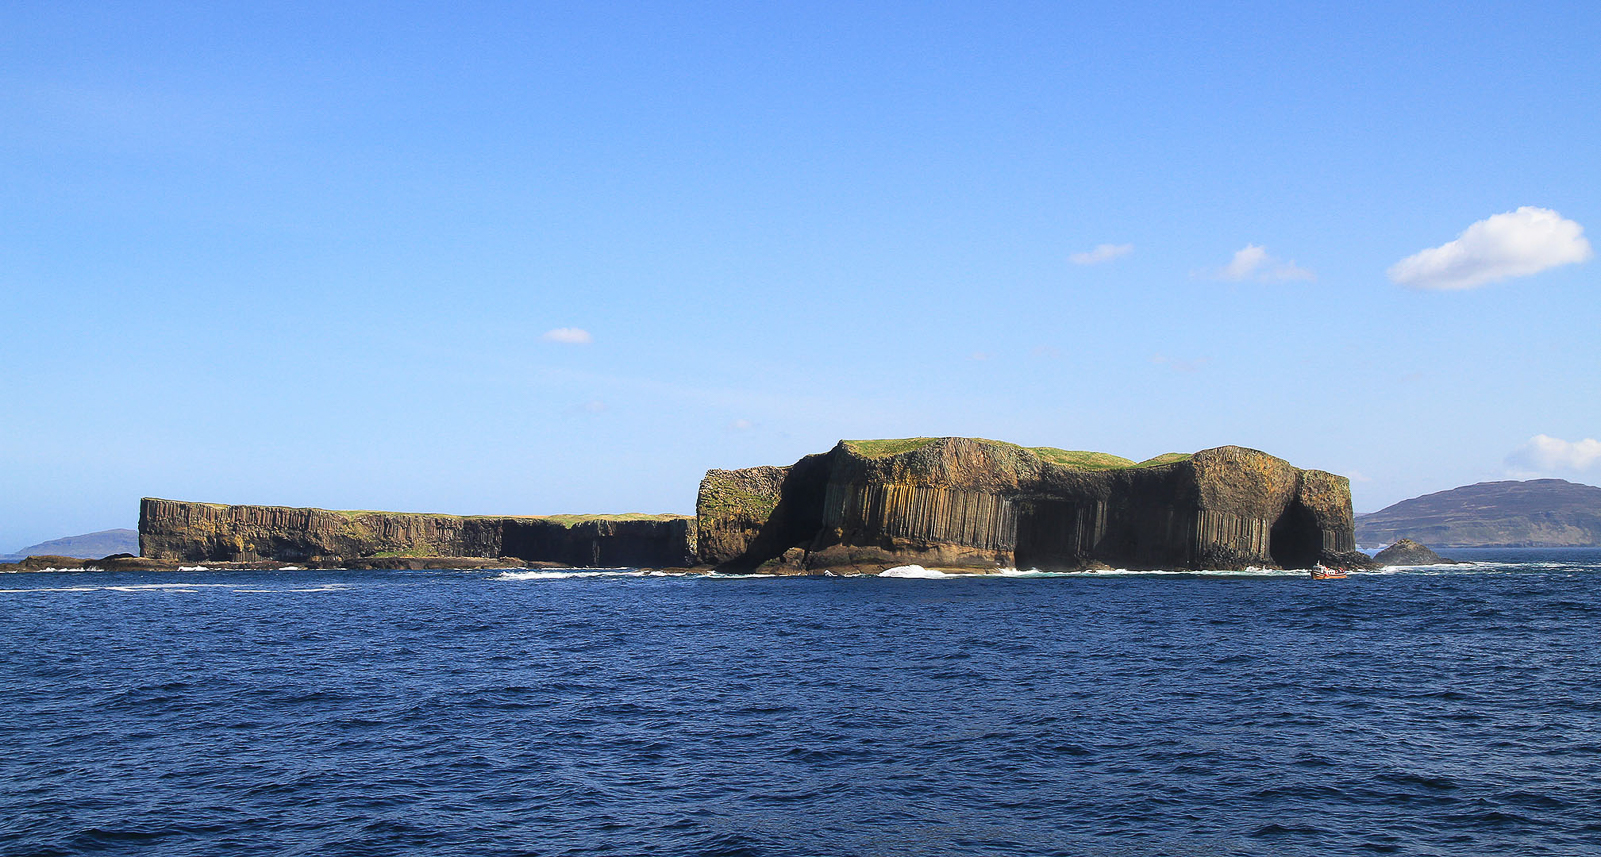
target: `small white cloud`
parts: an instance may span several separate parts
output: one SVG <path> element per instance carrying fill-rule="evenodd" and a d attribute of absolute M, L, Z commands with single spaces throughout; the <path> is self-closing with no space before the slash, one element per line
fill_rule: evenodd
<path fill-rule="evenodd" d="M 1094 265 L 1112 261 L 1129 254 L 1133 251 L 1135 245 L 1129 244 L 1116 245 L 1110 244 L 1100 244 L 1091 251 L 1074 253 L 1069 257 L 1071 262 L 1077 265 Z"/>
<path fill-rule="evenodd" d="M 753 422 L 747 419 L 736 419 L 729 424 L 728 428 L 733 431 L 747 431 L 751 430 L 756 426 Z"/>
<path fill-rule="evenodd" d="M 1397 284 L 1423 289 L 1440 290 L 1468 289 L 1504 279 L 1531 275 L 1559 265 L 1583 262 L 1593 257 L 1592 249 L 1579 224 L 1549 209 L 1526 206 L 1473 223 L 1454 240 L 1438 247 L 1423 250 L 1392 265 L 1387 272 L 1390 279 Z"/>
<path fill-rule="evenodd" d="M 1299 266 L 1293 261 L 1283 261 L 1271 256 L 1262 245 L 1249 244 L 1244 248 L 1236 252 L 1228 264 L 1211 272 L 1210 276 L 1215 279 L 1238 282 L 1249 280 L 1260 282 L 1281 282 L 1303 280 L 1315 280 L 1315 273 Z"/>
<path fill-rule="evenodd" d="M 1190 360 L 1171 358 L 1159 353 L 1152 355 L 1151 362 L 1158 365 L 1164 365 L 1177 372 L 1192 372 L 1196 371 L 1210 362 L 1210 358 L 1204 357 Z"/>
<path fill-rule="evenodd" d="M 592 342 L 592 336 L 587 330 L 576 328 L 557 328 L 545 332 L 541 337 L 544 341 L 566 344 L 588 344 Z"/>
<path fill-rule="evenodd" d="M 583 403 L 579 408 L 588 413 L 601 413 L 607 411 L 609 407 L 604 401 L 596 399 Z"/>
<path fill-rule="evenodd" d="M 1581 473 L 1597 469 L 1601 462 L 1601 441 L 1591 438 L 1572 442 L 1541 434 L 1535 436 L 1508 456 L 1506 462 L 1510 472 L 1523 476 L 1547 475 L 1560 472 Z"/>
<path fill-rule="evenodd" d="M 976 361 L 988 361 L 992 356 L 990 353 L 982 351 L 974 351 L 969 356 L 970 359 Z"/>

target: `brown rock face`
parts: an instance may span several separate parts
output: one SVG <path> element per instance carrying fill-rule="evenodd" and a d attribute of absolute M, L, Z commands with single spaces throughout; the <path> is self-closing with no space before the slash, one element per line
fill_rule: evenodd
<path fill-rule="evenodd" d="M 791 467 L 759 467 L 740 470 L 712 470 L 703 478 L 697 498 L 698 557 L 701 563 L 745 571 L 814 536 L 821 524 L 822 501 L 830 460 L 829 454 L 808 455 Z"/>
<path fill-rule="evenodd" d="M 146 498 L 141 503 L 139 534 L 141 555 L 148 558 L 192 561 L 247 562 L 266 560 L 321 563 L 370 558 L 503 557 L 584 567 L 607 566 L 682 567 L 693 563 L 696 549 L 694 520 L 680 516 L 636 516 L 476 517 L 367 511 L 345 512 L 308 508 L 208 504 Z"/>
<path fill-rule="evenodd" d="M 1074 570 L 1094 567 L 1179 568 L 1308 567 L 1317 564 L 1366 567 L 1370 560 L 1355 552 L 1348 481 L 1332 474 L 1298 469 L 1263 452 L 1226 446 L 1186 456 L 1166 456 L 1144 465 L 1092 454 L 1025 448 L 985 439 L 943 438 L 910 441 L 842 442 L 826 455 L 808 457 L 793 467 L 711 472 L 701 486 L 701 561 L 724 568 L 784 571 L 884 567 L 911 563 L 940 568 Z M 746 506 L 732 486 L 760 486 Z"/>

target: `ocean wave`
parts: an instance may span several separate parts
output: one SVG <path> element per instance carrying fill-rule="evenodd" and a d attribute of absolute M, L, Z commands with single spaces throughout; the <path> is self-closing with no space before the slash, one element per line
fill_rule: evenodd
<path fill-rule="evenodd" d="M 1094 569 L 1078 571 L 1045 571 L 1035 568 L 1025 569 L 1003 568 L 992 571 L 943 571 L 914 564 L 894 567 L 878 573 L 877 577 L 908 579 L 963 579 L 1004 578 L 1027 579 L 1063 578 L 1171 576 L 1194 577 L 1305 577 L 1308 572 L 1303 569 L 1271 569 L 1252 567 L 1238 569 L 1204 570 L 1182 569 Z"/>
<path fill-rule="evenodd" d="M 959 576 L 936 570 L 927 569 L 919 565 L 905 565 L 891 568 L 879 572 L 878 577 L 916 579 L 944 579 Z"/>
<path fill-rule="evenodd" d="M 631 577 L 705 577 L 710 575 L 703 572 L 672 572 L 659 570 L 624 568 L 610 568 L 606 569 L 584 569 L 507 571 L 488 579 L 499 581 L 526 581 L 571 579 L 575 578 L 596 579 Z"/>
<path fill-rule="evenodd" d="M 57 587 L 1 588 L 0 593 L 65 592 L 87 593 L 92 592 L 115 592 L 131 594 L 153 593 L 174 594 L 194 594 L 210 591 L 224 590 L 235 593 L 282 592 L 326 592 L 347 591 L 353 588 L 352 584 L 336 583 L 278 589 L 259 589 L 241 588 L 236 583 L 210 583 L 185 582 L 179 583 L 123 584 L 110 584 Z"/>

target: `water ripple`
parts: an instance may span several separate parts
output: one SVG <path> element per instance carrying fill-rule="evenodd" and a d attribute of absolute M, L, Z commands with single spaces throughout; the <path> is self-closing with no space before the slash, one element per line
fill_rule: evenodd
<path fill-rule="evenodd" d="M 8 577 L 0 596 L 0 855 L 84 854 L 801 855 L 1579 854 L 1601 852 L 1601 620 L 1601 553 L 1478 557 L 1474 567 L 1395 569 L 1319 584 L 1294 575 L 1259 573 L 769 579 L 628 572 L 188 572 L 177 574 L 54 573 Z"/>

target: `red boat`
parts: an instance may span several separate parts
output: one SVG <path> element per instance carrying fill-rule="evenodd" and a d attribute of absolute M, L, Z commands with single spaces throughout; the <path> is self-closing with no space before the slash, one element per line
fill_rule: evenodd
<path fill-rule="evenodd" d="M 1310 570 L 1310 577 L 1315 580 L 1332 579 L 1343 579 L 1348 577 L 1347 571 L 1339 569 L 1332 569 L 1319 564 Z"/>

